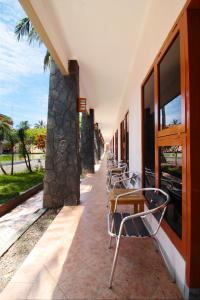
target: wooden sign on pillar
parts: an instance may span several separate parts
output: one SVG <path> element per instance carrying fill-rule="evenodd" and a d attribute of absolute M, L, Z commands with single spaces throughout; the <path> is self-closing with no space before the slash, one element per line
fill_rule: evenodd
<path fill-rule="evenodd" d="M 82 113 L 86 112 L 86 98 L 78 98 L 78 105 L 77 106 L 78 112 L 82 112 Z"/>

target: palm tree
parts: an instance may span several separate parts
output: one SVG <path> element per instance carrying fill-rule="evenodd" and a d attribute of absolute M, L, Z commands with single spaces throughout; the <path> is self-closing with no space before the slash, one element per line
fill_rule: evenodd
<path fill-rule="evenodd" d="M 26 129 L 22 127 L 21 127 L 17 130 L 17 134 L 21 143 L 22 147 L 22 152 L 25 162 L 27 168 L 31 173 L 32 171 L 30 160 L 29 154 L 26 148 L 26 144 L 25 140 L 26 136 Z"/>
<path fill-rule="evenodd" d="M 17 37 L 18 41 L 24 38 L 26 38 L 26 39 L 29 43 L 30 44 L 34 42 L 36 42 L 40 45 L 43 44 L 43 43 L 28 17 L 24 17 L 26 18 L 22 18 L 16 25 L 15 29 L 15 33 Z M 51 57 L 49 52 L 47 49 L 44 59 L 44 66 L 43 64 L 44 72 L 46 69 L 50 67 Z"/>
<path fill-rule="evenodd" d="M 17 135 L 17 131 L 15 129 L 11 129 L 6 135 L 6 139 L 9 143 L 11 148 L 12 153 L 11 168 L 11 173 L 9 174 L 13 175 L 14 167 L 14 147 L 18 141 L 19 140 Z"/>
<path fill-rule="evenodd" d="M 30 125 L 28 121 L 21 121 L 19 125 L 18 124 L 18 128 L 24 128 L 22 129 L 26 130 L 30 128 Z"/>
<path fill-rule="evenodd" d="M 36 123 L 35 123 L 34 127 L 39 129 L 43 128 L 46 128 L 46 125 L 44 121 L 42 120 L 40 120 Z"/>
<path fill-rule="evenodd" d="M 5 137 L 5 136 L 10 130 L 10 126 L 7 119 L 5 118 L 7 117 L 1 117 L 0 122 L 0 156 L 3 152 L 3 141 Z M 7 174 L 2 165 L 0 161 L 0 167 L 2 171 L 5 175 Z"/>

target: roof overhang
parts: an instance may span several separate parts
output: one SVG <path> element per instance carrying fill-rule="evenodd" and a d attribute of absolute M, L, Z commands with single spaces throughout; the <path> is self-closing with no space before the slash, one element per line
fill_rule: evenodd
<path fill-rule="evenodd" d="M 68 74 L 68 59 L 77 59 L 80 67 L 80 87 L 81 97 L 87 97 L 88 108 L 95 108 L 95 119 L 98 123 L 106 140 L 108 140 L 111 136 L 113 124 L 115 123 L 125 91 L 132 64 L 136 54 L 138 43 L 140 39 L 142 25 L 150 0 L 103 0 L 99 1 L 89 0 L 44 0 L 40 1 L 36 0 L 19 0 L 41 38 L 51 54 L 63 75 Z"/>

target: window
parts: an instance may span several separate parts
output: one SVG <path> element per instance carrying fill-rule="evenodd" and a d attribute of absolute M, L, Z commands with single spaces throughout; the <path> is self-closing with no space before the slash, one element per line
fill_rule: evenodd
<path fill-rule="evenodd" d="M 170 197 L 170 202 L 167 208 L 166 214 L 165 215 L 165 219 L 169 225 L 170 225 L 180 238 L 182 237 L 182 145 L 175 145 L 173 146 L 165 146 L 159 147 L 160 161 L 160 187 L 168 193 Z"/>
<path fill-rule="evenodd" d="M 121 160 L 123 160 L 123 162 L 127 163 L 128 166 L 129 162 L 129 117 L 128 119 L 129 114 L 127 113 L 125 116 L 124 120 L 121 122 L 120 127 L 120 134 L 121 140 L 120 138 L 121 150 Z"/>
<path fill-rule="evenodd" d="M 167 52 L 162 59 L 159 65 L 159 108 L 160 112 L 159 121 L 160 119 L 159 126 L 160 130 L 166 129 L 175 125 L 178 125 L 182 123 L 181 117 L 182 111 L 182 101 L 181 90 L 180 53 L 180 38 L 179 33 L 173 42 Z"/>
<path fill-rule="evenodd" d="M 175 28 L 168 37 L 160 52 L 156 58 L 152 69 L 146 78 L 142 86 L 143 102 L 143 182 L 143 187 L 156 187 L 165 190 L 170 196 L 170 202 L 166 211 L 162 227 L 181 253 L 185 252 L 186 230 L 186 226 L 184 221 L 186 216 L 186 167 L 187 147 L 185 115 L 186 84 L 185 77 L 186 66 L 184 58 L 185 51 L 184 36 L 180 22 Z M 151 198 L 151 192 L 146 192 L 145 196 L 147 200 Z"/>
<path fill-rule="evenodd" d="M 144 147 L 144 186 L 147 187 L 154 187 L 155 185 L 155 141 L 154 108 L 154 74 L 153 71 L 149 78 L 146 82 L 143 89 L 144 97 L 144 112 L 143 114 L 144 118 L 143 122 L 144 121 L 143 125 L 144 129 L 143 143 Z"/>

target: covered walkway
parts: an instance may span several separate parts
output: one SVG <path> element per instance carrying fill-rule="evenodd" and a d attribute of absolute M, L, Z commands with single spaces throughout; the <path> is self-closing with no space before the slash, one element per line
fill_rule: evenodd
<path fill-rule="evenodd" d="M 121 246 L 119 258 L 114 282 L 112 290 L 108 289 L 108 282 L 114 251 L 114 249 L 109 250 L 107 246 L 108 241 L 106 213 L 107 197 L 105 186 L 105 159 L 104 159 L 99 170 L 93 175 L 88 175 L 81 185 L 81 205 L 77 206 L 67 206 L 63 208 L 11 281 L 0 295 L 0 299 L 4 300 L 9 299 L 120 299 L 181 299 L 181 296 L 175 284 L 171 282 L 170 277 L 160 255 L 152 241 L 137 241 L 123 240 Z"/>

